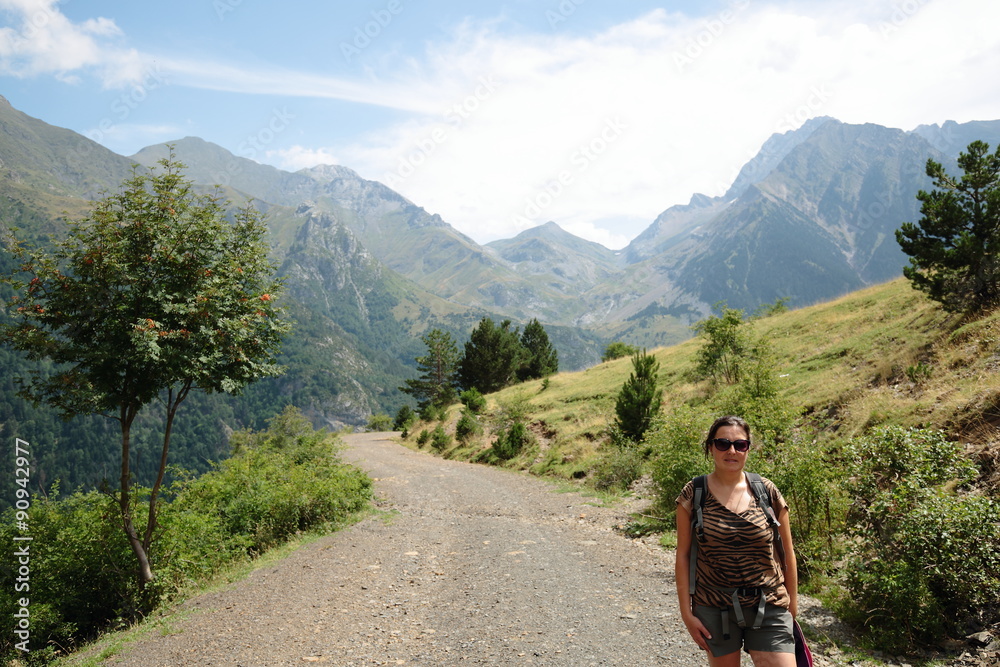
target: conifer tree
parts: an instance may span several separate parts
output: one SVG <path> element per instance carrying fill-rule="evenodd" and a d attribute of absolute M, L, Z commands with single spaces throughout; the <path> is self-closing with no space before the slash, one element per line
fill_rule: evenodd
<path fill-rule="evenodd" d="M 400 390 L 416 398 L 420 409 L 430 406 L 445 407 L 454 402 L 456 395 L 456 379 L 459 356 L 457 345 L 451 334 L 435 328 L 421 338 L 427 347 L 427 354 L 416 359 L 420 376 L 416 379 L 407 379 L 404 386 Z"/>
<path fill-rule="evenodd" d="M 461 386 L 466 389 L 475 388 L 484 394 L 495 392 L 513 383 L 525 357 L 525 353 L 519 337 L 517 327 L 511 327 L 511 320 L 505 320 L 498 326 L 489 317 L 484 317 L 471 335 L 469 341 L 465 343 L 464 355 L 459 365 L 459 378 Z"/>
<path fill-rule="evenodd" d="M 975 141 L 959 156 L 958 165 L 965 172 L 958 180 L 947 174 L 941 164 L 931 160 L 927 160 L 926 171 L 938 189 L 918 192 L 923 218 L 916 224 L 906 222 L 896 231 L 896 238 L 904 253 L 910 256 L 910 264 L 902 270 L 916 289 L 926 292 L 930 298 L 941 303 L 949 311 L 973 310 L 1000 304 L 1000 146 L 992 155 L 986 142 Z"/>
<path fill-rule="evenodd" d="M 519 368 L 517 373 L 518 379 L 522 381 L 547 377 L 558 371 L 558 355 L 556 350 L 552 345 L 544 328 L 537 319 L 534 319 L 525 326 L 520 339 L 526 353 L 524 364 Z"/>
<path fill-rule="evenodd" d="M 628 379 L 623 385 L 617 399 L 615 409 L 617 418 L 614 425 L 632 442 L 640 442 L 661 408 L 662 390 L 658 386 L 657 374 L 659 369 L 659 363 L 653 355 L 648 354 L 644 350 L 632 356 L 633 370 Z"/>

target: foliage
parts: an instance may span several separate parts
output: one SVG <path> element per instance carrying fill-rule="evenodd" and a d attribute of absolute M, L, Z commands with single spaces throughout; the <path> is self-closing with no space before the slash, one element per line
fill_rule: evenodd
<path fill-rule="evenodd" d="M 447 412 L 445 408 L 436 405 L 432 403 L 428 403 L 420 408 L 418 415 L 421 420 L 428 422 L 437 421 L 441 421 L 446 418 Z"/>
<path fill-rule="evenodd" d="M 498 326 L 489 317 L 484 317 L 473 331 L 464 348 L 464 355 L 459 364 L 458 370 L 459 384 L 466 389 L 475 388 L 483 394 L 493 393 L 515 382 L 517 372 L 526 358 L 525 350 L 520 340 L 517 327 L 512 327 L 511 320 L 505 320 Z"/>
<path fill-rule="evenodd" d="M 421 447 L 429 441 L 431 437 L 431 432 L 426 429 L 422 429 L 416 439 L 417 447 Z"/>
<path fill-rule="evenodd" d="M 601 358 L 601 362 L 605 362 L 616 359 L 636 355 L 640 350 L 636 347 L 620 341 L 616 341 L 609 344 L 606 348 L 604 353 Z"/>
<path fill-rule="evenodd" d="M 656 491 L 656 511 L 669 526 L 676 526 L 675 501 L 683 488 L 693 477 L 710 472 L 711 467 L 702 447 L 706 429 L 713 419 L 710 413 L 685 405 L 680 405 L 655 419 L 645 438 L 645 442 L 651 449 L 651 475 Z"/>
<path fill-rule="evenodd" d="M 420 377 L 416 379 L 407 379 L 401 390 L 417 399 L 420 407 L 431 405 L 444 408 L 454 402 L 459 356 L 457 345 L 450 334 L 436 328 L 421 338 L 427 348 L 427 354 L 416 359 Z"/>
<path fill-rule="evenodd" d="M 933 179 L 936 190 L 918 192 L 922 217 L 918 224 L 904 222 L 896 232 L 897 241 L 905 254 L 910 255 L 910 263 L 903 271 L 914 287 L 953 312 L 980 309 L 1000 304 L 1000 146 L 992 155 L 986 142 L 974 141 L 959 157 L 958 164 L 964 173 L 958 180 L 947 174 L 941 164 L 929 159 L 926 165 L 926 174 Z"/>
<path fill-rule="evenodd" d="M 544 378 L 558 372 L 558 353 L 550 341 L 544 328 L 537 319 L 533 319 L 525 327 L 520 340 L 521 344 L 525 351 L 525 359 L 522 364 L 517 370 L 517 378 L 521 381 Z"/>
<path fill-rule="evenodd" d="M 452 437 L 447 434 L 442 425 L 438 424 L 430 435 L 430 439 L 431 447 L 438 452 L 442 452 L 452 445 Z"/>
<path fill-rule="evenodd" d="M 371 415 L 366 428 L 370 431 L 379 432 L 393 430 L 394 420 L 388 414 L 382 413 Z"/>
<path fill-rule="evenodd" d="M 487 404 L 486 400 L 478 390 L 474 387 L 460 393 L 460 402 L 474 414 L 481 414 L 485 409 Z"/>
<path fill-rule="evenodd" d="M 455 434 L 457 439 L 462 442 L 467 442 L 474 437 L 483 434 L 483 428 L 475 414 L 472 410 L 467 407 L 462 409 L 462 413 L 456 424 L 456 430 Z"/>
<path fill-rule="evenodd" d="M 711 377 L 717 382 L 721 381 L 733 385 L 742 378 L 742 363 L 750 346 L 749 334 L 745 326 L 743 311 L 730 308 L 723 303 L 715 305 L 720 315 L 714 315 L 697 323 L 694 328 L 698 335 L 705 338 L 705 343 L 697 353 L 696 370 L 700 377 Z"/>
<path fill-rule="evenodd" d="M 402 431 L 407 431 L 417 419 L 417 415 L 410 406 L 405 404 L 400 407 L 395 416 L 392 426 L 393 430 Z"/>
<path fill-rule="evenodd" d="M 612 446 L 606 449 L 593 470 L 592 481 L 595 488 L 604 491 L 626 491 L 637 480 L 642 476 L 645 463 L 645 459 L 637 446 L 633 444 L 629 446 Z"/>
<path fill-rule="evenodd" d="M 615 407 L 616 418 L 615 425 L 625 436 L 635 442 L 640 441 L 656 415 L 661 411 L 662 391 L 658 386 L 657 374 L 659 369 L 659 363 L 654 356 L 643 351 L 632 356 L 633 371 L 619 392 Z"/>
<path fill-rule="evenodd" d="M 76 493 L 56 501 L 56 489 L 46 496 L 38 495 L 31 500 L 30 591 L 15 591 L 15 569 L 0 569 L 0 611 L 12 618 L 18 597 L 31 598 L 31 645 L 35 657 L 50 655 L 54 646 L 70 649 L 101 631 L 127 624 L 138 610 L 148 612 L 192 583 L 203 582 L 232 563 L 257 554 L 301 531 L 341 523 L 371 500 L 371 480 L 359 470 L 340 462 L 335 441 L 327 433 L 316 432 L 297 410 L 290 409 L 273 419 L 267 432 L 234 432 L 240 451 L 204 476 L 176 481 L 160 501 L 159 535 L 150 552 L 159 565 L 156 580 L 142 588 L 129 573 L 134 567 L 131 549 L 114 523 L 119 512 L 116 499 L 96 491 Z M 10 550 L 17 547 L 13 509 L 0 516 L 0 537 Z M 3 657 L 12 657 L 9 632 L 0 647 Z M 140 489 L 136 503 L 148 502 L 149 489 Z"/>
<path fill-rule="evenodd" d="M 521 421 L 514 421 L 509 427 L 499 432 L 492 448 L 497 457 L 501 460 L 509 460 L 515 457 L 523 451 L 532 441 L 532 437 L 525 424 Z"/>
<path fill-rule="evenodd" d="M 280 373 L 274 358 L 286 327 L 275 301 L 281 285 L 273 276 L 261 215 L 250 205 L 238 210 L 232 223 L 226 219 L 225 203 L 217 196 L 197 196 L 172 156 L 160 162 L 160 172 L 136 170 L 119 191 L 100 200 L 85 220 L 73 224 L 67 237 L 56 245 L 55 252 L 18 246 L 15 252 L 22 259 L 21 274 L 6 279 L 19 291 L 12 303 L 18 318 L 3 328 L 4 339 L 33 360 L 49 359 L 58 365 L 49 377 L 37 372 L 21 389 L 26 398 L 53 406 L 66 416 L 104 414 L 118 421 L 121 432 L 121 473 L 118 494 L 120 523 L 136 557 L 141 586 L 153 581 L 151 548 L 156 529 L 157 500 L 165 473 L 174 415 L 191 390 L 233 393 L 259 378 Z M 167 409 L 158 475 L 151 489 L 144 529 L 136 523 L 135 483 L 130 471 L 131 429 L 141 408 L 162 396 Z"/>
<path fill-rule="evenodd" d="M 1000 620 L 995 601 L 1000 598 L 1000 504 L 994 499 L 960 491 L 978 472 L 959 445 L 948 441 L 942 432 L 889 426 L 852 441 L 846 452 L 850 475 L 849 489 L 853 502 L 849 515 L 851 542 L 847 572 L 848 595 L 844 602 L 848 618 L 862 626 L 873 644 L 900 651 L 919 642 L 934 642 L 947 635 L 964 636 L 974 627 L 987 626 Z"/>

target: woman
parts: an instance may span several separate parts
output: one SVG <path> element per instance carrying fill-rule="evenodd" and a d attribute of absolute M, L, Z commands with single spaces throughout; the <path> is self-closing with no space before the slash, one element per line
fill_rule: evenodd
<path fill-rule="evenodd" d="M 726 416 L 718 419 L 712 424 L 704 444 L 706 455 L 713 459 L 714 471 L 706 476 L 702 509 L 702 528 L 696 536 L 692 529 L 692 515 L 697 513 L 694 481 L 688 483 L 677 498 L 677 552 L 675 573 L 682 618 L 695 643 L 708 653 L 711 667 L 739 667 L 740 649 L 745 647 L 756 667 L 795 667 L 793 620 L 797 613 L 797 581 L 796 564 L 788 518 L 788 506 L 780 492 L 769 480 L 762 480 L 771 497 L 771 506 L 780 524 L 781 549 L 775 542 L 775 531 L 764 510 L 756 500 L 744 470 L 751 443 L 749 425 L 740 417 Z M 697 539 L 696 573 L 693 592 L 690 572 L 692 539 Z"/>

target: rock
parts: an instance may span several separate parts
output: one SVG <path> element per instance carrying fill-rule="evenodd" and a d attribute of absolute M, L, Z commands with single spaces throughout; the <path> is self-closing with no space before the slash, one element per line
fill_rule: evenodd
<path fill-rule="evenodd" d="M 966 638 L 969 644 L 979 647 L 985 647 L 989 645 L 993 642 L 993 637 L 989 632 L 983 631 L 969 636 Z"/>

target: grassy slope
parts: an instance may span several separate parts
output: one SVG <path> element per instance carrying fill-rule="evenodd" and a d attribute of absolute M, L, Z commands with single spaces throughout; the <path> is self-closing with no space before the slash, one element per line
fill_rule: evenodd
<path fill-rule="evenodd" d="M 994 424 L 1000 423 L 1000 349 L 1000 312 L 969 320 L 949 315 L 901 279 L 846 295 L 838 299 L 754 322 L 755 331 L 770 338 L 778 360 L 784 395 L 799 408 L 821 436 L 848 438 L 880 423 L 941 428 L 966 442 L 975 442 L 981 462 L 995 464 L 1000 455 Z M 492 408 L 520 397 L 527 398 L 536 432 L 543 435 L 543 447 L 514 461 L 521 467 L 568 478 L 583 476 L 593 463 L 607 426 L 613 420 L 615 397 L 632 370 L 630 358 L 622 358 L 578 372 L 558 374 L 550 379 L 546 389 L 540 380 L 518 385 L 488 397 Z M 706 382 L 691 380 L 698 338 L 657 350 L 666 411 L 673 405 L 698 401 L 712 390 Z M 486 443 L 449 452 L 455 458 L 472 458 Z"/>

